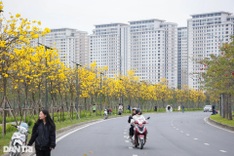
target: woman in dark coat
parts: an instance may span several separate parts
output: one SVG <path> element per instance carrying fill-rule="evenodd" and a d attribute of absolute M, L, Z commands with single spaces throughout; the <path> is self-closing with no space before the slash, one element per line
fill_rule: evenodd
<path fill-rule="evenodd" d="M 51 150 L 55 148 L 56 144 L 55 125 L 53 121 L 50 116 L 49 112 L 46 110 L 42 110 L 41 112 L 40 110 L 39 118 L 37 122 L 35 124 L 32 131 L 32 135 L 30 140 L 28 144 L 28 146 L 31 146 L 35 141 L 35 144 L 36 156 L 50 156 Z"/>

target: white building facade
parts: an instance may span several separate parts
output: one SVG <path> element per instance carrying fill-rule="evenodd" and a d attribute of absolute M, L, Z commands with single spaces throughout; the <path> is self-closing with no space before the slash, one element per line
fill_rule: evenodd
<path fill-rule="evenodd" d="M 140 79 L 140 80 L 145 81 L 151 83 L 159 83 L 161 78 L 165 77 L 165 30 L 160 28 L 160 24 L 165 21 L 161 20 L 153 19 L 151 20 L 130 21 L 130 44 L 129 69 L 130 69 L 134 70 L 136 74 Z"/>
<path fill-rule="evenodd" d="M 98 66 L 108 66 L 109 68 L 106 74 L 110 77 L 120 74 L 126 75 L 128 70 L 134 70 L 136 75 L 140 78 L 141 81 L 145 81 L 149 83 L 158 83 L 162 78 L 166 78 L 168 80 L 168 84 L 170 88 L 177 88 L 177 45 L 177 24 L 173 23 L 166 22 L 163 20 L 153 19 L 149 19 L 150 20 L 130 21 L 129 25 L 125 24 L 117 23 L 108 24 L 96 25 L 92 35 L 90 35 L 90 63 L 96 61 Z"/>
<path fill-rule="evenodd" d="M 89 46 L 90 56 L 90 63 L 95 62 L 96 62 L 98 67 L 108 66 L 108 70 L 105 74 L 109 77 L 113 77 L 119 75 L 125 75 L 127 71 L 128 55 L 128 26 L 127 24 L 117 23 L 113 23 L 111 24 L 107 24 L 95 25 L 95 29 L 93 30 L 93 34 L 89 36 L 90 48 Z"/>
<path fill-rule="evenodd" d="M 197 90 L 202 87 L 202 78 L 201 74 L 204 72 L 205 66 L 199 63 L 199 62 L 205 58 L 209 58 L 211 54 L 220 55 L 219 47 L 223 44 L 231 41 L 230 37 L 234 34 L 234 19 L 232 14 L 227 12 L 213 12 L 211 13 L 198 14 L 192 15 L 191 19 L 188 20 L 188 83 L 189 87 Z"/>
<path fill-rule="evenodd" d="M 89 50 L 88 37 L 88 33 L 83 31 L 79 31 L 75 29 L 66 28 L 63 28 L 59 29 L 51 29 L 51 32 L 44 37 L 39 39 L 32 42 L 34 45 L 39 43 L 49 47 L 52 48 L 56 48 L 58 51 L 60 59 L 67 67 L 71 67 L 72 68 L 76 66 L 76 64 L 80 64 L 85 65 L 89 63 Z"/>
<path fill-rule="evenodd" d="M 136 70 L 136 76 L 139 76 L 141 80 L 151 83 L 158 83 L 162 78 L 166 78 L 168 81 L 169 87 L 173 88 L 177 88 L 177 25 L 173 23 L 168 23 L 163 20 L 153 19 L 148 19 L 150 20 L 130 21 L 130 59 L 130 69 Z"/>
<path fill-rule="evenodd" d="M 178 65 L 178 53 L 177 32 L 177 24 L 170 22 L 165 22 L 161 24 L 161 29 L 162 27 L 165 31 L 165 48 L 165 77 L 168 81 L 168 86 L 175 89 L 178 88 L 177 80 L 178 78 L 178 69 L 177 71 Z"/>
<path fill-rule="evenodd" d="M 187 86 L 188 84 L 188 47 L 187 38 L 187 27 L 179 27 L 178 30 L 178 88 L 180 89 L 184 87 L 182 86 Z"/>

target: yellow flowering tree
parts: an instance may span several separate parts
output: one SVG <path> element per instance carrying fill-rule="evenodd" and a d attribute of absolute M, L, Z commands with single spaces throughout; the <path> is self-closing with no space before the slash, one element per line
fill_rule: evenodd
<path fill-rule="evenodd" d="M 2 107 L 4 108 L 3 119 L 3 135 L 5 135 L 6 131 L 6 124 L 5 126 L 6 117 L 5 108 L 9 105 L 10 105 L 8 100 L 7 97 L 7 83 L 10 77 L 11 77 L 12 69 L 13 64 L 20 60 L 18 60 L 13 56 L 15 56 L 15 52 L 17 52 L 18 51 L 14 49 L 21 49 L 21 47 L 25 47 L 29 46 L 31 40 L 37 38 L 42 35 L 43 35 L 50 31 L 47 28 L 43 30 L 39 28 L 39 27 L 41 23 L 37 21 L 32 21 L 32 22 L 25 18 L 22 18 L 20 14 L 12 15 L 11 14 L 10 19 L 6 19 L 3 14 L 3 4 L 4 3 L 0 2 L 0 54 L 0 74 L 2 82 L 3 98 Z"/>

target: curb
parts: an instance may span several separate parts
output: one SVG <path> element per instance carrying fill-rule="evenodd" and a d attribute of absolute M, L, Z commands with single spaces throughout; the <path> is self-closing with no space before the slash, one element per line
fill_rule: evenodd
<path fill-rule="evenodd" d="M 210 123 L 222 128 L 229 130 L 234 132 L 234 127 L 223 124 L 222 124 L 211 119 L 210 118 L 209 116 L 208 120 Z"/>

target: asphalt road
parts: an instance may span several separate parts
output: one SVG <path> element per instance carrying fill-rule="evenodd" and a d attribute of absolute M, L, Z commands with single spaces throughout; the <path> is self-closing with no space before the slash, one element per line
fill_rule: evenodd
<path fill-rule="evenodd" d="M 209 125 L 203 120 L 210 115 L 210 113 L 198 112 L 186 112 L 184 113 L 171 113 L 149 114 L 143 115 L 146 117 L 150 116 L 149 124 L 147 125 L 149 133 L 147 142 L 143 150 L 133 147 L 128 138 L 128 133 L 129 125 L 127 122 L 127 117 L 125 117 L 101 121 L 101 122 L 85 126 L 78 129 L 74 132 L 62 138 L 58 139 L 58 141 L 56 149 L 52 151 L 52 156 L 65 156 L 63 155 L 72 156 L 202 156 L 206 155 L 213 156 L 234 156 L 234 133 L 228 132 Z"/>

